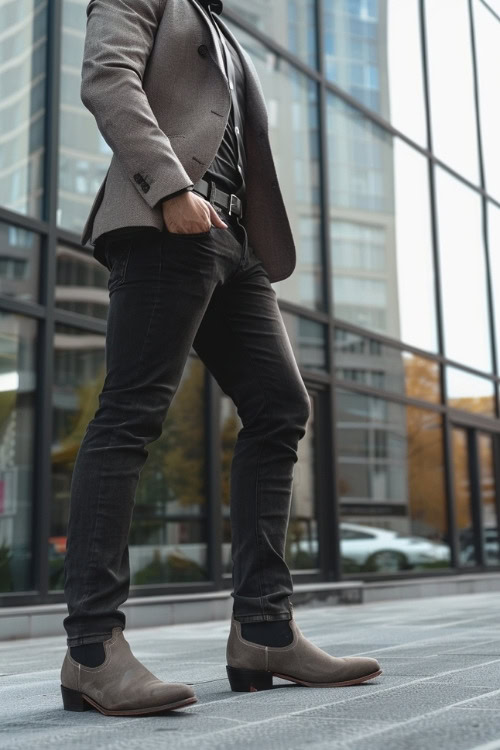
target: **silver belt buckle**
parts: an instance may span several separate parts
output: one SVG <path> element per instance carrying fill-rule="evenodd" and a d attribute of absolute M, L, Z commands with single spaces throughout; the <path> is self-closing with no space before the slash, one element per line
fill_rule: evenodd
<path fill-rule="evenodd" d="M 238 207 L 239 199 L 235 194 L 230 194 L 229 215 L 231 215 L 233 210 L 233 208 L 237 208 Z"/>

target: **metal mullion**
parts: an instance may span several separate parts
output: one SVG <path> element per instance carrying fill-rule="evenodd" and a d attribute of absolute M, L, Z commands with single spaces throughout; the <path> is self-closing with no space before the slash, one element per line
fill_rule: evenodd
<path fill-rule="evenodd" d="M 10 297 L 5 297 L 0 294 L 0 304 L 2 311 L 21 316 L 30 318 L 34 318 L 41 321 L 45 318 L 46 314 L 45 307 L 37 303 L 30 303 Z"/>
<path fill-rule="evenodd" d="M 39 235 L 43 235 L 47 233 L 49 229 L 48 222 L 42 219 L 16 212 L 0 206 L 0 222 L 24 229 L 30 231 Z M 44 183 L 44 190 L 46 189 L 46 185 Z"/>
<path fill-rule="evenodd" d="M 62 13 L 61 3 L 47 3 L 47 24 L 48 34 L 46 66 L 47 71 L 44 188 L 43 215 L 48 230 L 43 242 L 40 269 L 40 303 L 45 306 L 45 317 L 40 321 L 37 345 L 37 385 L 35 399 L 35 456 L 33 476 L 33 525 L 32 529 L 34 582 L 42 600 L 48 597 L 49 581 L 48 539 L 50 532 L 52 484 L 51 478 L 52 412 L 52 393 L 54 370 L 54 355 L 53 350 L 56 271 L 56 218 L 58 187 L 58 160 L 61 45 Z"/>
<path fill-rule="evenodd" d="M 486 9 L 494 16 L 496 20 L 500 22 L 500 15 L 498 15 L 496 11 L 489 5 L 487 1 L 483 0 L 479 0 Z"/>
<path fill-rule="evenodd" d="M 282 310 L 289 313 L 302 318 L 323 324 L 327 324 L 329 321 L 329 317 L 326 312 L 322 311 L 314 310 L 310 308 L 304 308 L 297 304 L 285 299 L 279 299 L 279 303 Z"/>
<path fill-rule="evenodd" d="M 431 156 L 428 161 L 432 248 L 434 269 L 435 299 L 437 318 L 438 351 L 441 357 L 440 370 L 440 383 L 442 404 L 447 407 L 447 393 L 444 357 L 444 321 L 441 288 L 441 277 L 439 253 L 437 208 L 435 176 L 435 168 L 436 162 L 433 157 L 433 145 L 430 94 L 428 53 L 426 29 L 425 0 L 420 0 L 419 6 L 421 39 L 423 80 L 427 130 L 427 143 L 429 152 Z M 448 532 L 452 566 L 458 568 L 458 536 L 456 520 L 456 509 L 454 485 L 452 430 L 449 413 L 446 408 L 443 415 L 442 426 L 444 469 L 445 498 Z"/>
<path fill-rule="evenodd" d="M 106 333 L 106 319 L 95 318 L 59 308 L 54 310 L 54 320 L 56 325 L 58 324 L 72 327 L 79 330 L 79 331 L 105 335 Z"/>
<path fill-rule="evenodd" d="M 495 506 L 496 512 L 497 534 L 500 540 L 500 435 L 496 434 L 491 435 L 493 451 L 493 470 L 495 493 Z M 500 565 L 500 551 L 498 564 Z M 488 566 L 489 570 L 494 566 Z"/>
<path fill-rule="evenodd" d="M 467 428 L 468 463 L 470 490 L 471 510 L 474 544 L 476 552 L 476 563 L 479 568 L 484 568 L 485 562 L 485 555 L 483 533 L 483 512 L 481 498 L 481 485 L 479 461 L 478 440 L 478 432 L 474 429 Z"/>
<path fill-rule="evenodd" d="M 323 453 L 318 459 L 318 465 L 324 464 L 321 496 L 326 506 L 319 513 L 325 521 L 325 526 L 331 534 L 331 544 L 321 552 L 322 573 L 326 580 L 342 580 L 340 546 L 340 514 L 338 488 L 338 459 L 335 436 L 337 428 L 336 409 L 336 398 L 334 378 L 334 305 L 332 287 L 332 272 L 330 238 L 329 181 L 328 158 L 328 124 L 327 85 L 325 71 L 325 58 L 323 34 L 324 0 L 316 0 L 316 42 L 320 77 L 318 86 L 319 96 L 320 175 L 321 193 L 321 202 L 320 206 L 321 222 L 320 232 L 322 252 L 323 276 L 323 292 L 326 311 L 328 316 L 326 349 L 329 378 L 329 387 L 325 397 L 328 403 L 326 424 L 322 427 L 322 440 L 316 443 L 323 446 Z"/>
<path fill-rule="evenodd" d="M 485 258 L 488 313 L 488 320 L 490 328 L 490 340 L 493 372 L 498 375 L 498 359 L 497 355 L 493 289 L 488 236 L 488 215 L 484 161 L 479 98 L 479 86 L 477 52 L 475 33 L 475 21 L 472 0 L 468 0 L 470 28 L 471 50 L 473 73 L 474 99 L 475 104 L 477 139 L 481 187 L 484 191 L 481 197 L 482 219 L 482 230 Z M 494 393 L 496 417 L 500 414 L 499 410 L 498 389 L 494 388 Z"/>

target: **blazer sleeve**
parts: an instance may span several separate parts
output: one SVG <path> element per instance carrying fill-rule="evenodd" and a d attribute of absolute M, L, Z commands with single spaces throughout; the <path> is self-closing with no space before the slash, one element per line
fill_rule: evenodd
<path fill-rule="evenodd" d="M 81 77 L 80 97 L 83 104 L 94 116 L 99 130 L 117 158 L 124 172 L 149 206 L 153 208 L 167 195 L 187 187 L 192 187 L 193 183 L 174 151 L 168 137 L 159 126 L 142 85 L 143 75 L 163 12 L 165 0 L 90 0 L 86 9 L 87 21 Z"/>

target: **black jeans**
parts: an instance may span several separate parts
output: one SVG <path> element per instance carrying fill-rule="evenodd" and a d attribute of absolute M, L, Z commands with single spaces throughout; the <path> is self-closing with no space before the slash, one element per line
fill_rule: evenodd
<path fill-rule="evenodd" d="M 234 615 L 241 622 L 289 619 L 292 581 L 284 556 L 298 441 L 304 436 L 310 412 L 309 396 L 302 380 L 267 272 L 251 248 L 244 226 L 238 221 L 227 229 L 212 227 L 209 232 L 186 235 L 146 228 L 119 235 L 110 233 L 103 247 L 110 273 L 108 283 L 110 298 L 106 339 L 106 375 L 98 407 L 83 436 L 72 475 L 64 590 L 69 615 L 64 619 L 68 647 L 108 639 L 114 626 L 125 627 L 125 614 L 117 608 L 128 598 L 130 579 L 128 541 L 139 474 L 148 456 L 146 445 L 160 437 L 169 406 L 179 384 L 191 345 L 237 408 L 242 423 L 232 459 L 230 482 Z"/>

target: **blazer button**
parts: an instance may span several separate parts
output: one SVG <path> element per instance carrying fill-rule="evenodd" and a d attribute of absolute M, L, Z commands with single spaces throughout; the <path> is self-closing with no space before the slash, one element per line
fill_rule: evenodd
<path fill-rule="evenodd" d="M 203 44 L 198 47 L 198 52 L 202 57 L 206 57 L 206 56 L 208 53 L 208 49 L 206 45 Z"/>
<path fill-rule="evenodd" d="M 149 191 L 150 187 L 148 184 L 144 182 L 144 183 L 141 184 L 141 189 L 142 187 L 143 192 L 147 193 Z"/>

